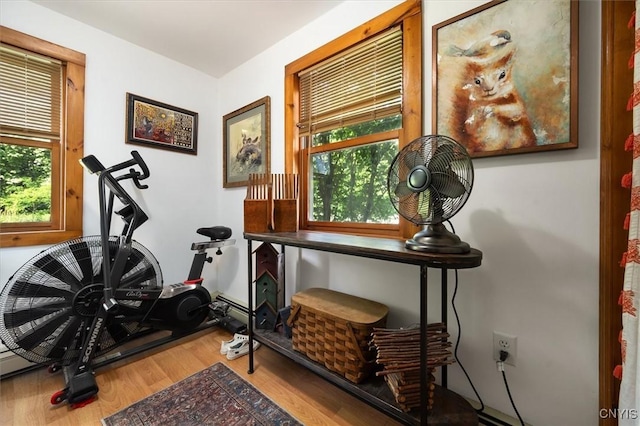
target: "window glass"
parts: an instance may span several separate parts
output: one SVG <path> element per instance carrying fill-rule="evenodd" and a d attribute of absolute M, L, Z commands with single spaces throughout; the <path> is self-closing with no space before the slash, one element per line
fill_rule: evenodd
<path fill-rule="evenodd" d="M 0 223 L 9 223 L 50 222 L 51 218 L 52 187 L 51 172 L 51 149 L 14 145 L 2 143 L 0 147 L 0 162 L 3 166 L 0 175 Z"/>
<path fill-rule="evenodd" d="M 310 192 L 308 213 L 310 221 L 398 224 L 398 216 L 386 196 L 386 173 L 391 161 L 398 151 L 398 138 L 390 140 L 384 132 L 400 129 L 402 125 L 402 31 L 400 27 L 395 27 L 369 39 L 358 43 L 349 49 L 300 73 L 301 96 L 301 115 L 299 125 L 303 139 L 311 141 L 309 176 Z M 338 143 L 348 146 L 337 149 L 331 145 Z"/>
<path fill-rule="evenodd" d="M 388 199 L 386 181 L 388 169 L 398 150 L 398 140 L 390 140 L 358 147 L 342 149 L 310 155 L 310 169 L 313 177 L 311 181 L 312 205 L 309 209 L 311 215 L 310 220 L 318 221 L 376 223 L 398 223 L 398 214 Z"/>
<path fill-rule="evenodd" d="M 84 118 L 85 55 L 69 49 L 2 26 L 0 30 L 0 164 L 0 246 L 5 247 L 51 244 L 82 236 L 82 212 L 83 172 L 78 160 L 83 157 Z"/>
<path fill-rule="evenodd" d="M 59 162 L 52 162 L 52 150 L 60 152 L 59 145 L 61 141 L 61 112 L 63 108 L 62 83 L 64 68 L 60 61 L 4 44 L 0 44 L 0 129 L 0 157 L 3 166 L 0 172 L 0 224 L 52 224 L 52 204 L 58 201 L 60 195 L 52 193 L 52 176 L 59 176 Z"/>
<path fill-rule="evenodd" d="M 418 0 L 408 0 L 296 60 L 285 67 L 285 171 L 301 175 L 299 229 L 399 237 L 414 235 L 416 226 L 397 214 L 388 195 L 387 186 L 388 167 L 399 150 L 422 134 L 422 3 Z"/>

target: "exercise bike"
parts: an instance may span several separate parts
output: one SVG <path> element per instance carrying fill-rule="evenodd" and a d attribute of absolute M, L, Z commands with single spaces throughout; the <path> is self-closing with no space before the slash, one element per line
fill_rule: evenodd
<path fill-rule="evenodd" d="M 94 371 L 96 358 L 129 341 L 159 330 L 169 330 L 176 337 L 192 332 L 210 315 L 212 297 L 202 285 L 202 272 L 204 264 L 213 260 L 207 253 L 207 249 L 217 249 L 216 254 L 222 254 L 221 248 L 235 244 L 230 228 L 222 226 L 200 228 L 196 232 L 210 240 L 191 244 L 195 253 L 187 280 L 164 287 L 160 266 L 150 251 L 133 239 L 133 232 L 149 218 L 120 183 L 129 179 L 139 190 L 148 188 L 142 181 L 150 176 L 149 169 L 137 151 L 131 151 L 132 159 L 107 168 L 92 154 L 80 161 L 91 174 L 98 175 L 98 188 L 100 215 L 100 235 L 81 237 L 52 246 L 32 258 L 13 275 L 0 294 L 0 340 L 14 353 L 37 364 L 49 364 L 49 372 L 63 370 L 66 386 L 51 397 L 52 405 L 66 401 L 76 408 L 91 401 L 98 392 Z M 109 235 L 113 214 L 120 216 L 124 224 L 119 235 Z M 116 201 L 119 209 L 113 212 Z"/>

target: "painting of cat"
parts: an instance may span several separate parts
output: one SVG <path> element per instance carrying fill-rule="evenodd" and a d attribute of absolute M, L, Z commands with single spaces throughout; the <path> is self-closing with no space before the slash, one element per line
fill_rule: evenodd
<path fill-rule="evenodd" d="M 500 30 L 464 49 L 452 45 L 448 52 L 450 56 L 458 58 L 460 74 L 457 82 L 453 82 L 453 96 L 448 127 L 457 131 L 452 137 L 462 142 L 470 152 L 491 151 L 536 146 L 536 137 L 524 104 L 512 79 L 512 73 L 516 50 L 513 45 L 510 33 L 505 30 Z"/>
<path fill-rule="evenodd" d="M 562 0 L 539 2 L 529 0 L 513 1 L 495 0 L 433 26 L 433 127 L 431 133 L 449 136 L 464 145 L 472 157 L 482 157 L 577 147 L 578 90 L 577 73 L 577 41 L 578 6 L 576 1 Z"/>

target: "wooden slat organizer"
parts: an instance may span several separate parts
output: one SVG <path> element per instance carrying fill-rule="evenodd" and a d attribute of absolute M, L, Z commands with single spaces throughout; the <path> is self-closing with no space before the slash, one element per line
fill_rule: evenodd
<path fill-rule="evenodd" d="M 250 174 L 246 197 L 244 201 L 244 232 L 254 233 L 275 232 L 297 232 L 298 218 L 298 175 L 292 174 Z"/>

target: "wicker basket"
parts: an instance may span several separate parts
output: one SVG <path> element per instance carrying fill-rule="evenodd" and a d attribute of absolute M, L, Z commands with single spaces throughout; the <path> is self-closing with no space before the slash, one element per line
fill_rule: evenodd
<path fill-rule="evenodd" d="M 314 288 L 292 295 L 292 311 L 288 323 L 292 328 L 293 349 L 302 353 L 312 360 L 322 364 L 327 368 L 342 375 L 347 379 L 355 383 L 360 383 L 369 376 L 375 366 L 375 349 L 371 349 L 369 344 L 371 333 L 374 327 L 385 327 L 388 309 L 385 305 L 365 299 L 321 288 Z"/>

